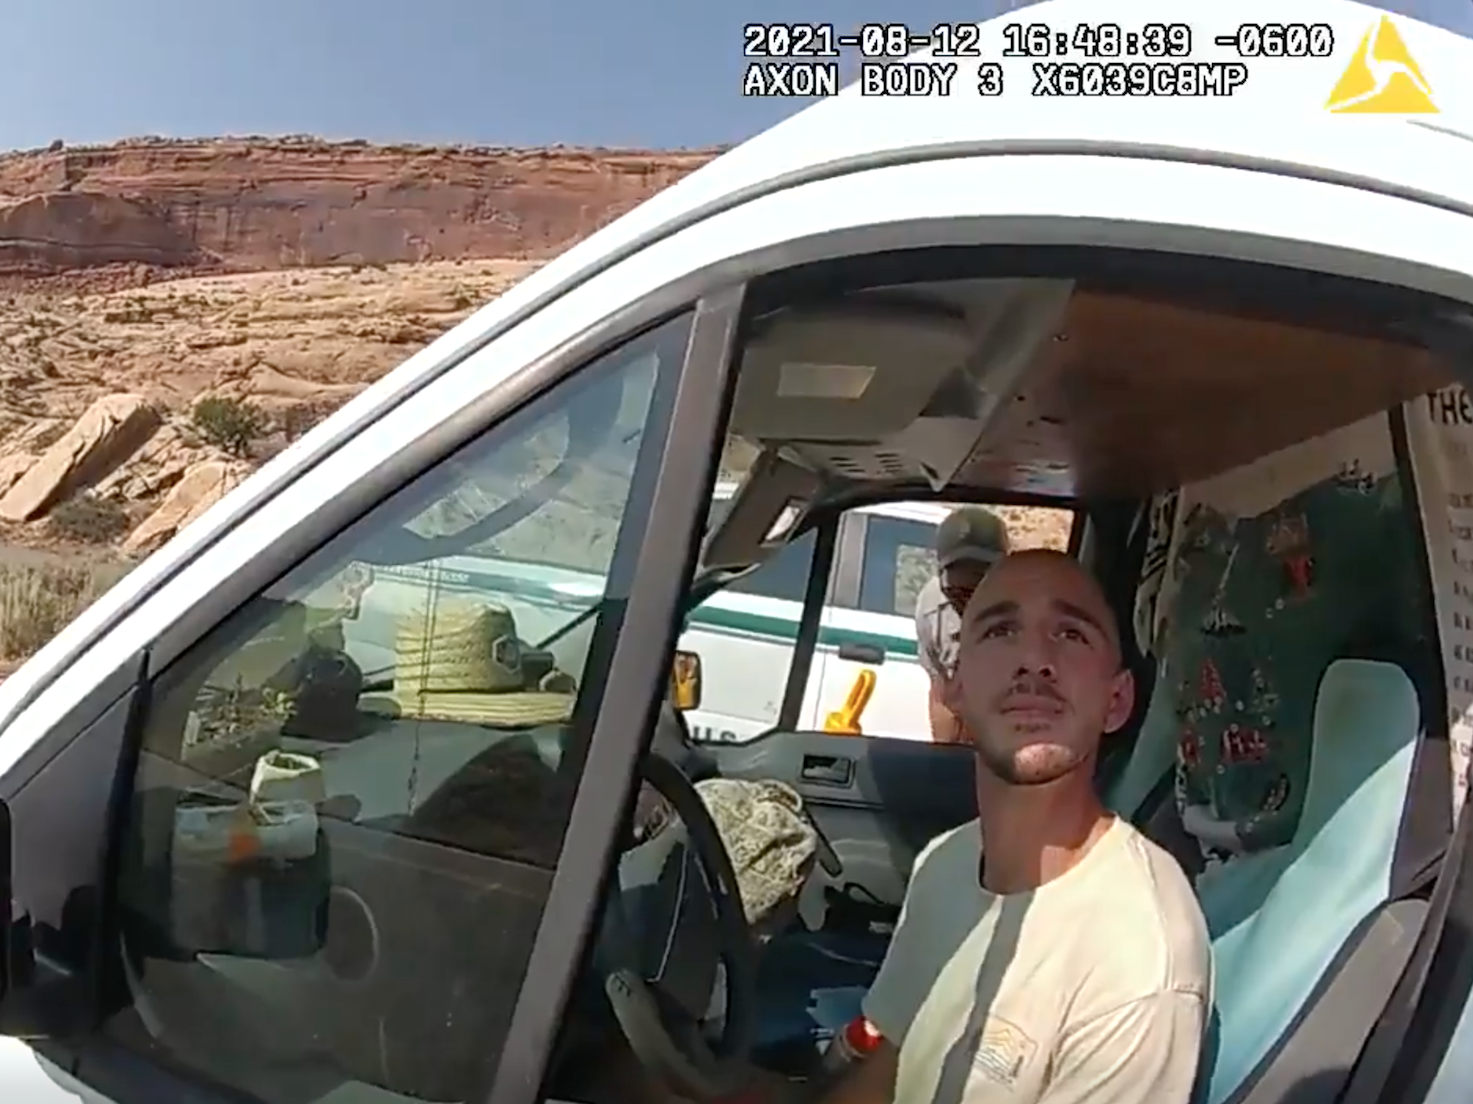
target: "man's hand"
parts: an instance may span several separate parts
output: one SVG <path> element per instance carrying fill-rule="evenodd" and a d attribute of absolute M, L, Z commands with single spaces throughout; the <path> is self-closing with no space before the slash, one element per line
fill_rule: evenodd
<path fill-rule="evenodd" d="M 967 740 L 960 721 L 944 701 L 944 683 L 942 679 L 932 675 L 930 682 L 928 709 L 933 742 L 947 744 L 963 743 Z"/>
<path fill-rule="evenodd" d="M 830 1085 L 819 1094 L 816 1104 L 892 1104 L 895 1090 L 899 1051 L 890 1041 L 882 1040 L 878 1048 L 847 1069 Z"/>

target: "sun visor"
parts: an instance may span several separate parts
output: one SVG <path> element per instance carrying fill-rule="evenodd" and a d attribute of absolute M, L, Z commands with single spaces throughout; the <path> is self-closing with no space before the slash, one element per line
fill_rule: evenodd
<path fill-rule="evenodd" d="M 1010 399 L 1037 353 L 1058 333 L 1073 286 L 1068 282 L 1027 280 L 969 281 L 965 303 L 854 301 L 777 316 L 749 342 L 743 358 L 732 417 L 732 431 L 771 446 L 784 445 L 821 468 L 854 479 L 918 478 L 940 491 L 966 462 L 995 411 Z"/>
<path fill-rule="evenodd" d="M 775 550 L 782 547 L 791 531 L 801 520 L 822 486 L 821 477 L 815 472 L 767 449 L 754 462 L 742 487 L 732 502 L 720 526 L 708 536 L 700 561 L 701 568 L 743 568 L 762 561 Z"/>
<path fill-rule="evenodd" d="M 1048 349 L 1061 336 L 1074 283 L 1063 281 L 989 281 L 994 290 L 980 301 L 978 312 L 971 317 L 979 335 L 966 363 L 945 379 L 919 415 L 885 442 L 890 451 L 913 458 L 932 488 L 938 492 L 951 482 L 976 450 L 983 435 L 1004 405 L 1014 401 L 1032 369 L 1046 362 Z"/>
<path fill-rule="evenodd" d="M 915 314 L 892 308 L 881 311 L 858 302 L 780 316 L 748 344 L 742 363 L 733 414 L 733 428 L 744 437 L 766 441 L 800 441 L 878 439 L 907 425 L 925 406 L 943 376 L 963 362 L 973 341 L 965 317 L 949 313 Z"/>

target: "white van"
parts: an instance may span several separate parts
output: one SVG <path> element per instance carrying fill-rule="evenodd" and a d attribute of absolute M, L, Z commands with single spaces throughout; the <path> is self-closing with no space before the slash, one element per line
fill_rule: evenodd
<path fill-rule="evenodd" d="M 671 700 L 673 645 L 722 582 L 766 587 L 759 570 L 812 523 L 821 579 L 853 511 L 827 612 L 807 600 L 801 628 L 859 631 L 855 616 L 905 618 L 884 563 L 889 501 L 1019 501 L 1077 511 L 1076 555 L 1110 602 L 1119 634 L 1053 607 L 1092 651 L 1066 717 L 1111 728 L 1089 767 L 1109 808 L 1182 862 L 1211 935 L 1214 985 L 1176 1009 L 1197 1022 L 1165 1064 L 1152 1048 L 1100 1046 L 1089 1029 L 1032 1041 L 1013 1029 L 953 1050 L 958 1071 L 1011 1077 L 1019 1100 L 1066 1068 L 1077 1100 L 1134 1099 L 1219 1104 L 1465 1104 L 1473 1077 L 1473 809 L 1466 800 L 1473 729 L 1469 564 L 1473 557 L 1473 65 L 1467 5 L 1444 13 L 1458 34 L 1341 0 L 1272 7 L 1119 6 L 1128 34 L 1105 34 L 1099 4 L 1054 0 L 978 24 L 977 47 L 1010 94 L 993 109 L 969 78 L 939 97 L 833 96 L 706 166 L 537 271 L 304 435 L 143 562 L 0 686 L 0 1098 L 20 1104 L 638 1104 L 661 1096 L 706 1103 L 823 1091 L 823 1048 L 857 1022 L 931 841 L 975 845 L 980 796 L 970 748 L 790 730 L 791 694 L 779 729 L 750 742 L 691 746 Z M 1233 96 L 1030 97 L 1038 63 L 1008 40 L 1091 56 L 1146 29 L 1208 55 L 1149 64 L 1151 91 L 1224 90 L 1230 45 L 1256 58 Z M 786 785 L 813 828 L 799 907 L 754 931 L 736 869 L 757 857 L 727 782 Z M 489 603 L 403 618 L 400 597 L 481 584 L 516 596 L 516 623 Z M 759 452 L 722 525 L 706 533 L 716 463 L 731 438 Z M 1038 667 L 1054 623 L 1022 610 L 998 663 Z M 1116 886 L 1099 880 L 1078 897 L 1079 926 L 1121 911 Z M 578 684 L 509 688 L 549 659 L 520 652 L 527 639 Z M 388 649 L 404 653 L 389 692 L 359 683 Z M 1137 690 L 1129 719 L 1111 659 L 1119 642 Z M 712 679 L 750 681 L 707 651 Z M 1409 103 L 1410 121 L 1354 112 Z M 990 853 L 954 889 L 973 896 Z M 1009 954 L 1015 924 L 987 949 Z"/>

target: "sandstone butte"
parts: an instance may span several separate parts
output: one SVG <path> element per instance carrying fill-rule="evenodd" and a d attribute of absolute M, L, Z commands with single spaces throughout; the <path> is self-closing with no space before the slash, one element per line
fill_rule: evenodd
<path fill-rule="evenodd" d="M 705 163 L 719 152 L 388 146 L 305 138 L 135 139 L 100 147 L 64 147 L 0 155 L 0 485 L 0 545 L 71 550 L 88 540 L 131 558 L 155 548 L 289 439 L 550 257 Z M 244 456 L 228 454 L 202 440 L 190 421 L 194 405 L 205 396 L 245 399 L 264 414 L 266 427 Z M 1009 511 L 1014 530 L 1029 543 L 1063 544 L 1060 515 L 1050 511 Z M 58 508 L 81 501 L 104 520 L 91 525 L 57 525 Z"/>

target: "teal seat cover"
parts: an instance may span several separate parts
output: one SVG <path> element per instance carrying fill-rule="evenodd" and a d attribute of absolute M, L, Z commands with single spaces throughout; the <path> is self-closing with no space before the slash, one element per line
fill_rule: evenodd
<path fill-rule="evenodd" d="M 1157 567 L 1170 580 L 1148 614 L 1155 638 L 1145 641 L 1158 665 L 1155 690 L 1134 750 L 1111 795 L 1113 807 L 1129 816 L 1165 773 L 1173 771 L 1180 821 L 1202 852 L 1194 875 L 1215 950 L 1215 1011 L 1199 1085 L 1199 1104 L 1225 1104 L 1245 1085 L 1307 1006 L 1326 971 L 1356 929 L 1390 897 L 1393 860 L 1422 720 L 1418 696 L 1405 666 L 1423 632 L 1414 523 L 1404 506 L 1388 440 L 1360 432 L 1345 438 L 1374 457 L 1327 464 L 1325 442 L 1305 466 L 1315 473 L 1269 508 L 1245 517 L 1209 505 L 1214 495 L 1184 492 L 1153 508 Z M 1267 479 L 1300 462 L 1290 451 L 1259 472 Z"/>

